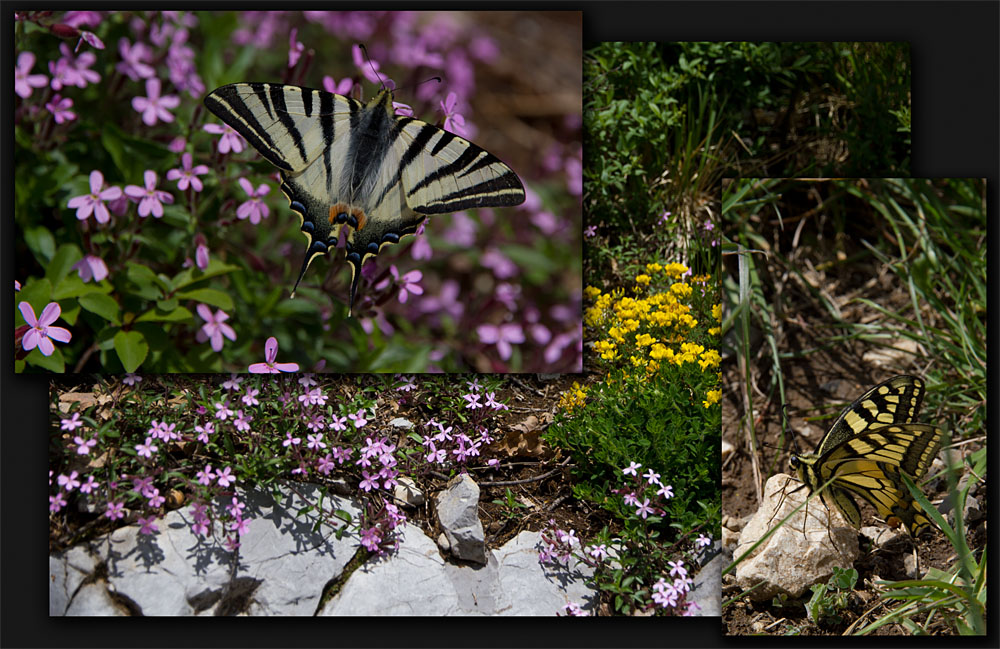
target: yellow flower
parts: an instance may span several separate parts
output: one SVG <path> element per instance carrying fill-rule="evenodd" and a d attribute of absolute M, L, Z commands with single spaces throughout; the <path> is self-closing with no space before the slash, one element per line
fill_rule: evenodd
<path fill-rule="evenodd" d="M 717 389 L 715 390 L 711 390 L 706 394 L 706 398 L 703 402 L 703 405 L 706 409 L 720 400 L 721 396 L 721 390 Z"/>
<path fill-rule="evenodd" d="M 630 360 L 633 365 L 637 367 L 646 367 L 647 362 L 644 358 L 634 356 L 630 356 Z"/>
<path fill-rule="evenodd" d="M 671 285 L 670 290 L 671 292 L 680 298 L 685 298 L 691 295 L 693 290 L 689 284 L 679 282 Z"/>
<path fill-rule="evenodd" d="M 657 340 L 651 336 L 647 333 L 636 334 L 636 342 L 638 346 L 642 347 L 651 345 Z"/>
<path fill-rule="evenodd" d="M 689 270 L 685 265 L 678 263 L 671 263 L 667 264 L 664 270 L 665 274 L 672 277 L 676 279 L 680 277 Z"/>
<path fill-rule="evenodd" d="M 710 367 L 716 367 L 720 364 L 721 358 L 717 350 L 711 349 L 701 353 L 701 360 L 698 362 L 703 372 Z"/>
<path fill-rule="evenodd" d="M 665 358 L 669 358 L 669 354 L 673 354 L 671 350 L 661 343 L 654 343 L 651 348 L 649 353 L 651 358 L 658 360 Z"/>
<path fill-rule="evenodd" d="M 559 405 L 569 413 L 575 408 L 584 406 L 586 395 L 586 388 L 581 387 L 575 380 L 570 389 L 562 393 Z"/>
<path fill-rule="evenodd" d="M 592 300 L 596 298 L 601 295 L 601 290 L 592 286 L 588 286 L 584 289 L 584 293 L 587 298 Z"/>
<path fill-rule="evenodd" d="M 648 272 L 655 273 L 660 271 L 664 268 L 658 263 L 647 263 L 646 268 Z"/>
<path fill-rule="evenodd" d="M 604 353 L 608 351 L 613 351 L 616 347 L 615 343 L 605 340 L 601 340 L 594 343 L 594 348 L 599 352 Z"/>
<path fill-rule="evenodd" d="M 635 280 L 637 284 L 644 285 L 648 285 L 651 280 L 650 276 L 645 274 L 641 274 L 636 276 Z"/>
<path fill-rule="evenodd" d="M 624 337 L 621 331 L 618 327 L 611 327 L 608 332 L 609 336 L 613 338 L 619 343 L 624 343 L 625 341 Z"/>
<path fill-rule="evenodd" d="M 717 321 L 721 322 L 721 317 L 722 313 L 721 309 L 721 305 L 717 304 L 712 306 L 712 317 Z"/>

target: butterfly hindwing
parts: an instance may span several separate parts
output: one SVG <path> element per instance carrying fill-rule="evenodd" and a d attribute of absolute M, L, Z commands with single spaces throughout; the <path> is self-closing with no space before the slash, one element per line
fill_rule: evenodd
<path fill-rule="evenodd" d="M 363 263 L 387 245 L 398 243 L 402 237 L 415 233 L 426 216 L 476 207 L 511 206 L 524 202 L 524 188 L 515 173 L 499 159 L 469 141 L 417 119 L 394 115 L 391 90 L 383 90 L 366 104 L 332 93 L 289 85 L 263 83 L 239 83 L 221 87 L 205 97 L 206 106 L 241 135 L 270 162 L 282 171 L 282 190 L 301 219 L 301 228 L 309 242 L 296 287 L 313 259 L 336 246 L 344 225 L 349 226 L 345 245 L 352 272 L 350 309 L 353 305 Z"/>

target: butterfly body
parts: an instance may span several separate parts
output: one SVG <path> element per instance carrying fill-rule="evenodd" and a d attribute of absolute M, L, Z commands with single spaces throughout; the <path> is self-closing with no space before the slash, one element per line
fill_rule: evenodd
<path fill-rule="evenodd" d="M 821 441 L 815 453 L 791 455 L 791 465 L 812 492 L 822 489 L 822 498 L 828 506 L 838 508 L 855 528 L 860 527 L 861 516 L 853 496 L 859 496 L 868 501 L 887 522 L 904 524 L 914 537 L 931 527 L 931 523 L 909 492 L 901 478 L 902 472 L 917 481 L 926 474 L 942 443 L 943 432 L 932 425 L 913 423 L 922 402 L 923 382 L 917 377 L 900 374 L 872 388 L 844 409 Z"/>
<path fill-rule="evenodd" d="M 415 233 L 426 216 L 479 207 L 519 205 L 525 198 L 523 186 L 514 172 L 497 158 L 476 145 L 436 126 L 394 113 L 391 90 L 384 89 L 365 105 L 351 98 L 309 88 L 271 83 L 239 83 L 220 87 L 205 97 L 205 106 L 245 138 L 262 156 L 281 170 L 282 190 L 301 219 L 301 229 L 308 239 L 306 255 L 295 285 L 296 289 L 312 260 L 335 247 L 345 225 L 348 229 L 345 246 L 352 273 L 349 308 L 352 312 L 363 263 L 383 248 Z"/>

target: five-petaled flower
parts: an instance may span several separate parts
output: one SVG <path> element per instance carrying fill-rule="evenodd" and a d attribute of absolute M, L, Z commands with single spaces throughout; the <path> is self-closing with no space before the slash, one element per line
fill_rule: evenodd
<path fill-rule="evenodd" d="M 51 326 L 59 317 L 61 313 L 61 306 L 56 302 L 51 302 L 43 310 L 40 317 L 36 319 L 33 308 L 26 300 L 17 305 L 30 329 L 23 335 L 22 346 L 25 351 L 30 351 L 37 347 L 43 355 L 50 356 L 54 351 L 53 340 L 59 342 L 66 343 L 71 340 L 71 332 L 64 328 Z"/>
<path fill-rule="evenodd" d="M 262 184 L 255 190 L 251 182 L 245 178 L 240 178 L 238 182 L 251 199 L 239 205 L 236 212 L 237 218 L 242 219 L 246 219 L 249 217 L 250 222 L 255 225 L 259 223 L 262 218 L 266 218 L 269 214 L 269 209 L 262 199 L 270 192 L 270 186 Z"/>
<path fill-rule="evenodd" d="M 102 172 L 95 170 L 90 173 L 89 183 L 92 193 L 73 197 L 68 202 L 66 206 L 77 209 L 76 216 L 78 220 L 85 220 L 93 213 L 98 223 L 109 223 L 110 215 L 108 208 L 104 205 L 104 201 L 118 200 L 123 194 L 122 189 L 117 186 L 104 187 L 104 180 Z"/>
<path fill-rule="evenodd" d="M 164 212 L 162 203 L 172 204 L 174 199 L 172 195 L 167 192 L 156 189 L 157 175 L 155 171 L 147 170 L 144 173 L 145 188 L 134 185 L 127 185 L 124 192 L 127 196 L 139 201 L 139 206 L 138 210 L 139 216 L 144 218 L 152 214 L 156 218 L 162 217 Z"/>
<path fill-rule="evenodd" d="M 175 95 L 160 95 L 161 87 L 161 81 L 156 78 L 146 79 L 146 97 L 139 96 L 132 98 L 132 106 L 138 112 L 142 113 L 142 121 L 149 126 L 155 125 L 159 119 L 168 123 L 174 121 L 174 116 L 168 111 L 177 108 L 180 104 L 180 98 Z"/>
<path fill-rule="evenodd" d="M 186 151 L 182 156 L 182 167 L 168 170 L 167 175 L 167 180 L 177 180 L 177 185 L 179 190 L 183 191 L 187 190 L 189 186 L 196 192 L 201 192 L 203 188 L 203 184 L 197 176 L 206 174 L 209 170 L 206 165 L 199 165 L 192 167 L 192 155 Z"/>
<path fill-rule="evenodd" d="M 233 328 L 225 322 L 230 316 L 220 309 L 214 315 L 208 306 L 204 304 L 199 304 L 196 309 L 200 317 L 206 322 L 198 332 L 196 338 L 200 343 L 210 339 L 212 349 L 216 352 L 221 352 L 223 345 L 223 336 L 232 341 L 236 341 L 236 334 Z"/>
<path fill-rule="evenodd" d="M 44 87 L 49 83 L 47 77 L 43 74 L 31 74 L 31 68 L 35 65 L 36 57 L 32 52 L 24 51 L 19 54 L 15 68 L 15 93 L 23 98 L 29 97 L 32 93 L 32 89 Z"/>
<path fill-rule="evenodd" d="M 96 170 L 90 172 L 90 193 L 72 197 L 66 205 L 76 209 L 76 218 L 81 221 L 86 220 L 92 213 L 99 223 L 106 223 L 111 219 L 111 215 L 103 201 L 113 201 L 122 197 L 122 188 L 115 186 L 104 188 L 104 174 Z"/>
<path fill-rule="evenodd" d="M 400 276 L 394 264 L 390 268 L 390 273 L 397 282 L 399 289 L 399 293 L 398 298 L 400 303 L 406 303 L 407 299 L 410 294 L 417 295 L 423 294 L 423 287 L 418 283 L 422 278 L 422 272 L 418 270 L 412 270 Z"/>

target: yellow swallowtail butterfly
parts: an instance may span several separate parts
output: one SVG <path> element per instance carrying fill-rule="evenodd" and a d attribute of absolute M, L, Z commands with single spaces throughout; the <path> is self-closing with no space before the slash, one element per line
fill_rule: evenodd
<path fill-rule="evenodd" d="M 920 408 L 925 385 L 919 377 L 899 375 L 873 387 L 844 409 L 821 441 L 815 453 L 791 455 L 790 464 L 811 492 L 819 491 L 827 482 L 832 481 L 821 493 L 828 507 L 837 507 L 856 529 L 860 527 L 861 515 L 852 495 L 859 496 L 870 503 L 891 526 L 903 524 L 915 538 L 933 525 L 900 479 L 903 472 L 916 481 L 925 475 L 942 444 L 943 432 L 934 426 L 913 422 Z"/>

